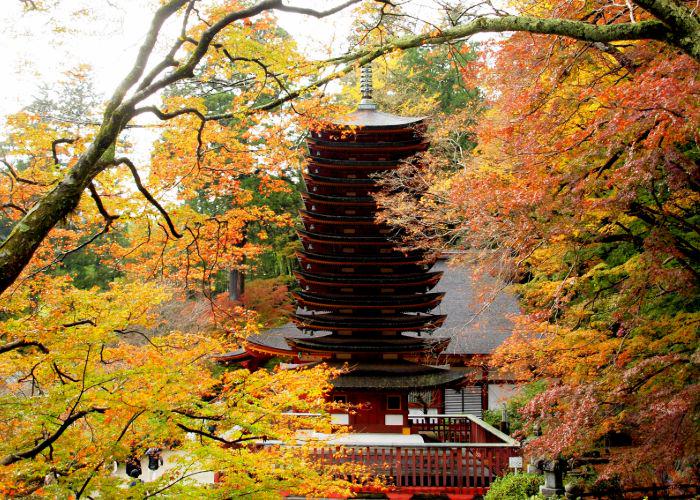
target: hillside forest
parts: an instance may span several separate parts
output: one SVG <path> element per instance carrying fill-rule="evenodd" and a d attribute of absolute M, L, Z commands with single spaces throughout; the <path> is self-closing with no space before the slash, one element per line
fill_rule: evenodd
<path fill-rule="evenodd" d="M 408 6 L 378 0 L 330 2 L 321 10 L 278 0 L 163 0 L 144 3 L 152 20 L 128 74 L 114 74 L 111 96 L 97 93 L 90 66 L 68 60 L 65 72 L 41 87 L 31 104 L 6 117 L 0 137 L 0 496 L 118 497 L 123 490 L 110 465 L 157 444 L 181 452 L 177 475 L 131 488 L 135 498 L 166 494 L 184 498 L 275 497 L 281 491 L 313 496 L 348 495 L 353 485 L 309 463 L 302 448 L 248 446 L 259 439 L 290 441 L 299 428 L 329 431 L 333 405 L 324 398 L 336 373 L 322 364 L 303 370 L 283 370 L 273 363 L 257 371 L 217 365 L 211 355 L 236 350 L 247 336 L 286 322 L 293 287 L 305 135 L 327 119 L 354 109 L 360 66 L 374 65 L 375 99 L 383 111 L 429 118 L 430 150 L 382 179 L 380 220 L 404 229 L 401 245 L 457 253 L 478 275 L 493 275 L 500 288 L 481 290 L 484 303 L 503 290 L 517 295 L 520 307 L 513 334 L 491 357 L 490 364 L 525 387 L 507 408 L 527 457 L 576 457 L 613 449 L 609 461 L 595 470 L 595 481 L 697 483 L 700 472 L 700 360 L 698 336 L 700 329 L 700 18 L 695 1 L 670 0 L 545 2 L 514 0 L 501 9 L 488 2 L 435 2 L 436 21 L 417 20 Z M 342 54 L 310 57 L 278 22 L 280 14 L 321 18 L 346 15 L 354 19 Z M 57 10 L 74 8 L 64 0 L 16 0 L 39 32 Z M 202 470 L 221 472 L 217 490 L 184 479 Z M 56 43 L 81 43 L 78 27 L 53 26 Z M 137 137 L 143 130 L 155 136 L 146 158 L 138 154 Z M 95 6 L 71 14 L 96 24 L 102 12 Z M 243 296 L 229 293 L 229 281 L 246 277 Z M 320 418 L 286 418 L 287 410 L 324 416 Z"/>

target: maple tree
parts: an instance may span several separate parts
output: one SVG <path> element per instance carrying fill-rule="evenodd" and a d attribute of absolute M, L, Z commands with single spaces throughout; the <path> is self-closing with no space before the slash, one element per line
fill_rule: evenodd
<path fill-rule="evenodd" d="M 550 452 L 584 450 L 599 436 L 635 425 L 649 437 L 634 453 L 667 438 L 674 424 L 687 433 L 695 372 L 689 352 L 698 318 L 691 298 L 697 289 L 696 178 L 687 161 L 698 159 L 692 124 L 697 123 L 696 80 L 699 24 L 690 2 L 640 0 L 630 21 L 626 7 L 596 3 L 549 10 L 536 3 L 520 5 L 521 15 L 469 13 L 455 25 L 403 36 L 402 31 L 320 64 L 306 61 L 274 24 L 274 10 L 325 17 L 359 2 L 346 0 L 322 12 L 269 0 L 257 2 L 174 0 L 160 2 L 137 58 L 104 107 L 80 110 L 85 121 L 64 122 L 48 119 L 40 106 L 9 117 L 0 188 L 4 242 L 0 246 L 2 419 L 0 482 L 3 494 L 87 495 L 91 491 L 118 492 L 119 482 L 105 466 L 155 444 L 176 444 L 201 467 L 224 472 L 220 496 L 233 492 L 265 494 L 290 489 L 308 493 L 348 490 L 284 449 L 256 450 L 242 445 L 262 436 L 289 440 L 300 426 L 325 428 L 324 420 L 280 417 L 284 409 L 324 413 L 323 392 L 331 372 L 319 366 L 310 372 L 217 372 L 206 365 L 206 355 L 231 348 L 238 336 L 257 329 L 256 317 L 238 306 L 211 297 L 212 283 L 221 273 L 265 251 L 269 227 L 289 228 L 290 215 L 254 198 L 288 192 L 285 172 L 300 163 L 292 130 L 314 125 L 318 101 L 299 100 L 291 107 L 279 107 L 374 59 L 410 48 L 409 64 L 442 62 L 442 51 L 421 46 L 450 43 L 484 31 L 525 31 L 566 37 L 555 41 L 515 34 L 494 56 L 498 61 L 491 84 L 501 92 L 482 127 L 476 128 L 474 109 L 448 117 L 436 134 L 477 133 L 484 153 L 479 168 L 453 172 L 460 150 L 430 159 L 438 168 L 401 186 L 407 195 L 394 204 L 409 219 L 421 238 L 435 234 L 493 252 L 506 272 L 522 281 L 528 311 L 526 332 L 539 331 L 543 337 L 517 336 L 500 356 L 513 369 L 560 381 L 532 402 L 531 415 L 544 422 L 546 433 L 537 445 Z M 210 299 L 209 329 L 148 335 L 160 322 L 153 307 L 181 294 L 184 287 Z M 162 133 L 148 166 L 132 162 L 125 132 L 147 114 L 162 121 Z M 86 252 L 115 273 L 99 283 L 54 270 Z M 183 480 L 193 465 L 184 461 L 176 478 L 138 489 L 146 496 L 162 490 L 197 495 L 199 486 Z M 616 395 L 611 411 L 582 422 L 577 397 L 590 409 Z M 672 456 L 686 456 L 694 441 L 681 434 L 660 461 L 668 467 Z M 155 46 L 166 41 L 163 26 L 177 18 L 183 26 L 160 60 Z M 668 409 L 665 419 L 641 410 L 637 421 L 631 413 L 651 401 Z M 61 0 L 24 2 L 29 9 L 56 8 Z M 366 2 L 367 12 L 389 13 L 389 2 Z M 516 104 L 517 126 L 508 123 L 506 109 Z M 72 89 L 86 84 L 79 70 L 71 78 Z M 417 200 L 410 191 L 426 187 L 429 194 Z M 55 484 L 43 485 L 47 474 L 59 477 Z M 560 433 L 563 424 L 578 433 Z M 189 442 L 188 431 L 203 439 Z"/>
<path fill-rule="evenodd" d="M 697 138 L 700 108 L 697 59 L 652 41 L 615 43 L 603 46 L 515 33 L 464 71 L 465 80 L 483 87 L 489 109 L 470 127 L 479 139 L 476 149 L 457 157 L 434 152 L 384 180 L 391 193 L 382 197 L 385 220 L 405 227 L 408 243 L 435 249 L 461 247 L 482 263 L 481 269 L 498 275 L 520 295 L 523 312 L 516 320 L 516 333 L 494 354 L 493 365 L 524 380 L 540 380 L 537 393 L 521 409 L 528 433 L 537 425 L 543 434 L 526 445 L 530 455 L 578 457 L 613 446 L 601 475 L 619 475 L 625 482 L 697 481 L 697 424 L 700 417 L 697 355 L 700 314 L 698 299 L 700 288 L 700 200 Z M 597 10 L 587 3 L 545 5 L 534 2 L 517 2 L 522 12 L 554 17 L 609 19 L 645 15 L 638 9 L 631 13 L 626 6 L 601 4 Z M 434 133 L 438 140 L 452 129 L 450 121 Z M 465 119 L 474 118 L 473 110 L 465 111 Z"/>
<path fill-rule="evenodd" d="M 245 335 L 284 312 L 284 287 L 254 282 L 240 304 L 212 294 L 216 275 L 267 251 L 270 238 L 290 232 L 291 217 L 281 200 L 291 190 L 287 172 L 298 168 L 299 156 L 287 116 L 236 114 L 203 131 L 194 111 L 175 115 L 162 129 L 147 170 L 123 156 L 123 169 L 105 169 L 88 186 L 89 198 L 81 200 L 69 217 L 49 233 L 20 278 L 4 296 L 0 312 L 0 379 L 2 383 L 2 431 L 7 437 L 0 447 L 0 491 L 5 495 L 87 496 L 96 491 L 108 497 L 122 496 L 126 482 L 112 473 L 112 463 L 140 456 L 153 445 L 177 451 L 168 459 L 174 467 L 158 481 L 134 485 L 128 494 L 150 496 L 160 493 L 211 497 L 210 487 L 188 479 L 203 470 L 220 474 L 216 495 L 249 494 L 276 496 L 280 490 L 311 494 L 348 493 L 348 485 L 308 463 L 302 447 L 260 447 L 260 441 L 293 441 L 299 429 L 329 430 L 325 397 L 333 372 L 322 366 L 302 371 L 222 370 L 209 361 L 210 355 L 233 349 Z M 3 152 L 2 226 L 6 233 L 23 229 L 22 221 L 79 161 L 101 128 L 95 110 L 83 107 L 94 100 L 85 68 L 77 68 L 59 92 L 49 91 L 25 110 L 9 117 Z M 270 89 L 258 79 L 260 66 L 244 59 L 234 71 L 213 59 L 197 74 L 203 94 L 179 88 L 163 96 L 162 109 L 206 109 L 216 107 L 205 91 L 226 79 L 226 105 L 248 106 L 269 96 Z M 301 58 L 271 17 L 262 17 L 220 39 L 259 56 L 268 53 L 284 66 Z M 107 155 L 130 153 L 128 140 L 118 140 Z M 320 417 L 284 416 L 290 410 Z"/>

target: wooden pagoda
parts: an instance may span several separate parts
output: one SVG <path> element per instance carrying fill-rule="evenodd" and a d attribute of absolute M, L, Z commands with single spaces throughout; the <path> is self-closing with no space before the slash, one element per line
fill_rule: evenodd
<path fill-rule="evenodd" d="M 388 486 L 388 498 L 406 498 L 413 493 L 448 494 L 451 499 L 472 499 L 484 494 L 494 478 L 506 471 L 509 457 L 519 454 L 518 443 L 471 414 L 471 397 L 469 372 L 463 361 L 472 354 L 451 353 L 449 322 L 439 307 L 445 293 L 434 290 L 442 276 L 443 262 L 434 267 L 436 259 L 419 251 L 404 251 L 399 244 L 400 230 L 376 222 L 377 208 L 373 195 L 379 188 L 375 175 L 398 168 L 403 161 L 427 149 L 424 119 L 416 117 L 402 117 L 378 111 L 371 99 L 371 72 L 363 67 L 363 100 L 356 111 L 310 134 L 301 219 L 303 226 L 298 232 L 302 247 L 297 256 L 301 267 L 295 274 L 300 288 L 294 295 L 298 307 L 290 324 L 248 338 L 243 348 L 218 356 L 222 363 L 239 362 L 252 369 L 274 356 L 290 361 L 288 369 L 320 361 L 343 368 L 343 374 L 333 380 L 332 400 L 352 405 L 351 411 L 332 414 L 332 423 L 350 426 L 350 433 L 335 439 L 333 446 L 314 448 L 314 456 L 325 465 L 362 464 L 372 477 L 382 477 Z M 480 406 L 487 407 L 488 379 L 484 379 L 476 395 Z M 451 272 L 441 284 L 465 280 Z M 461 367 L 435 366 L 440 361 L 461 363 Z M 454 285 L 451 297 L 447 286 L 446 306 L 454 302 Z M 461 401 L 455 413 L 454 395 Z M 448 337 L 433 335 L 440 328 Z M 462 316 L 451 314 L 452 322 Z"/>
<path fill-rule="evenodd" d="M 312 132 L 307 142 L 309 152 L 301 217 L 304 228 L 298 232 L 304 248 L 298 254 L 301 270 L 296 273 L 301 290 L 294 294 L 298 307 L 292 321 L 306 336 L 286 340 L 299 359 L 320 359 L 337 364 L 347 364 L 350 370 L 335 381 L 333 399 L 363 406 L 364 410 L 356 412 L 345 421 L 359 432 L 396 432 L 406 425 L 408 413 L 408 393 L 436 388 L 459 379 L 460 374 L 408 360 L 440 353 L 450 339 L 432 338 L 431 333 L 444 322 L 446 316 L 434 313 L 444 294 L 431 291 L 441 278 L 441 272 L 430 272 L 435 260 L 418 251 L 401 251 L 397 242 L 398 230 L 375 221 L 377 206 L 372 195 L 378 191 L 376 175 L 398 168 L 403 161 L 427 149 L 424 118 L 402 117 L 378 111 L 371 99 L 371 69 L 363 69 L 363 100 L 356 111 L 320 130 Z"/>

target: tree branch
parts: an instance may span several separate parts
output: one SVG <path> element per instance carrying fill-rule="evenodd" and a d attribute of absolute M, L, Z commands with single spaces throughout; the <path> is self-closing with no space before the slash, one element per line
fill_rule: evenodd
<path fill-rule="evenodd" d="M 42 353 L 47 354 L 49 353 L 49 350 L 41 343 L 37 341 L 19 340 L 0 345 L 0 354 L 24 347 L 32 346 L 38 348 Z"/>
<path fill-rule="evenodd" d="M 115 160 L 114 164 L 117 165 L 123 164 L 127 166 L 131 172 L 138 190 L 161 214 L 165 220 L 173 236 L 180 239 L 183 236 L 177 230 L 168 213 L 152 195 L 148 191 L 143 185 L 138 171 L 133 163 L 130 159 L 125 157 Z"/>
<path fill-rule="evenodd" d="M 94 407 L 89 409 L 79 411 L 74 413 L 64 420 L 57 430 L 47 438 L 32 448 L 22 452 L 15 453 L 8 455 L 0 460 L 0 465 L 7 466 L 22 460 L 34 458 L 45 449 L 50 446 L 74 423 L 78 420 L 92 413 L 104 413 L 107 409 Z"/>
<path fill-rule="evenodd" d="M 59 165 L 60 163 L 58 157 L 57 145 L 62 144 L 70 144 L 74 143 L 77 139 L 60 138 L 53 141 L 51 145 L 53 160 L 54 158 L 54 165 Z"/>
<path fill-rule="evenodd" d="M 349 0 L 327 10 L 321 11 L 314 9 L 284 5 L 281 0 L 278 0 L 272 8 L 276 10 L 306 15 L 318 18 L 326 17 L 341 11 L 350 6 L 358 2 L 358 0 Z M 391 5 L 391 2 L 387 1 L 382 1 L 376 0 L 380 3 Z"/>
<path fill-rule="evenodd" d="M 35 181 L 20 176 L 11 164 L 4 158 L 0 158 L 0 163 L 3 163 L 5 165 L 11 176 L 15 181 L 26 184 L 38 186 L 49 186 L 56 183 L 55 182 L 45 183 Z"/>
<path fill-rule="evenodd" d="M 203 415 L 197 414 L 188 410 L 182 410 L 176 409 L 171 412 L 190 418 L 200 420 L 205 420 L 220 421 L 226 417 L 222 415 Z"/>
<path fill-rule="evenodd" d="M 250 436 L 233 440 L 229 440 L 208 432 L 198 429 L 191 428 L 181 423 L 175 422 L 178 427 L 186 432 L 189 432 L 220 442 L 229 446 L 233 446 L 240 443 L 253 440 L 261 439 L 265 439 L 267 436 Z"/>
<path fill-rule="evenodd" d="M 111 226 L 113 221 L 119 218 L 119 215 L 112 215 L 108 213 L 103 203 L 101 198 L 97 192 L 94 182 L 91 181 L 88 185 L 88 189 L 94 201 L 99 212 L 105 220 L 107 227 Z"/>

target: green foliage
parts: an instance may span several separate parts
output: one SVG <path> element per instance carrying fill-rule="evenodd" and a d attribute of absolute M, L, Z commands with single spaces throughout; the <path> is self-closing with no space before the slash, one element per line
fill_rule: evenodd
<path fill-rule="evenodd" d="M 415 109 L 444 113 L 449 113 L 466 108 L 473 100 L 481 98 L 479 89 L 467 87 L 460 71 L 462 66 L 475 59 L 475 50 L 464 42 L 450 47 L 421 47 L 407 50 L 401 54 L 395 66 L 391 65 L 387 71 L 385 87 L 377 92 L 375 99 L 386 108 L 401 111 L 411 111 Z"/>
<path fill-rule="evenodd" d="M 84 289 L 90 289 L 94 287 L 98 287 L 102 290 L 107 290 L 112 282 L 119 278 L 124 276 L 124 273 L 117 269 L 110 261 L 110 256 L 102 255 L 94 249 L 88 246 L 66 256 L 62 263 L 62 266 L 54 271 L 54 274 L 61 276 L 66 275 L 71 276 L 73 283 L 77 288 Z"/>
<path fill-rule="evenodd" d="M 540 475 L 523 473 L 513 474 L 511 473 L 495 480 L 490 487 L 488 493 L 485 495 L 484 500 L 513 500 L 528 499 L 538 494 L 540 485 L 544 484 L 544 477 Z"/>
<path fill-rule="evenodd" d="M 506 403 L 506 409 L 510 425 L 510 435 L 515 434 L 522 430 L 525 422 L 521 414 L 521 409 L 525 407 L 535 396 L 545 391 L 548 383 L 544 380 L 539 380 L 522 386 L 517 394 L 511 398 Z M 488 410 L 484 412 L 484 420 L 491 425 L 498 428 L 502 417 L 502 412 L 499 408 L 498 410 Z"/>

